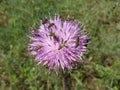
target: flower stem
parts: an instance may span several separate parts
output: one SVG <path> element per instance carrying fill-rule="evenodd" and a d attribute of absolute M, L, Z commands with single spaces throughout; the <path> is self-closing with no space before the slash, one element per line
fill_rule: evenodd
<path fill-rule="evenodd" d="M 62 90 L 66 90 L 66 84 L 65 73 L 63 71 L 62 76 Z"/>

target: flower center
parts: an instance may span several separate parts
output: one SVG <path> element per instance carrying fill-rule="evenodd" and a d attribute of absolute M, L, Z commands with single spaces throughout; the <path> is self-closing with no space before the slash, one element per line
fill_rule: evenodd
<path fill-rule="evenodd" d="M 65 46 L 67 42 L 68 41 L 63 41 L 60 45 L 58 49 L 59 50 L 63 48 L 64 46 L 65 48 Z"/>

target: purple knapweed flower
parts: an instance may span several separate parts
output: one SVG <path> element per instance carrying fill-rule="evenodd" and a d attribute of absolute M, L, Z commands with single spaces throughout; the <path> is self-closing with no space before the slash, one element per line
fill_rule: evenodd
<path fill-rule="evenodd" d="M 41 24 L 39 29 L 33 30 L 31 31 L 32 35 L 29 35 L 29 37 L 32 42 L 33 43 L 29 44 L 29 48 L 28 48 L 30 51 L 29 55 L 31 55 L 35 56 L 35 61 L 37 61 L 39 65 L 40 64 L 44 65 L 49 68 L 49 70 L 53 69 L 54 70 L 62 69 L 64 71 L 65 68 L 71 71 L 73 66 L 74 65 L 78 62 L 79 62 L 84 53 L 87 51 L 86 45 L 88 44 L 88 39 L 89 39 L 88 35 L 85 35 L 83 30 L 79 27 L 79 25 L 77 21 L 70 20 L 68 17 L 67 20 L 62 21 L 59 15 L 55 15 L 54 19 L 45 19 L 45 21 L 41 21 Z"/>

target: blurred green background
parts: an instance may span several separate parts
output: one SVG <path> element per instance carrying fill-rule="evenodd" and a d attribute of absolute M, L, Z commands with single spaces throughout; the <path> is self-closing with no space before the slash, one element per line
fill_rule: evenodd
<path fill-rule="evenodd" d="M 66 78 L 67 86 L 69 90 L 120 90 L 120 0 L 0 0 L 0 90 L 61 90 L 61 75 L 57 76 L 53 71 L 50 75 L 45 68 L 41 66 L 36 67 L 36 63 L 33 62 L 33 58 L 25 55 L 27 47 L 29 40 L 25 36 L 29 33 L 28 29 L 33 25 L 38 26 L 38 19 L 44 19 L 45 16 L 49 16 L 49 12 L 53 18 L 55 13 L 59 13 L 64 19 L 68 14 L 84 24 L 86 27 L 86 31 L 89 32 L 92 37 L 91 43 L 88 45 L 89 51 L 85 56 L 86 61 L 92 64 L 82 66 L 77 70 L 73 71 L 72 73 L 67 75 Z"/>

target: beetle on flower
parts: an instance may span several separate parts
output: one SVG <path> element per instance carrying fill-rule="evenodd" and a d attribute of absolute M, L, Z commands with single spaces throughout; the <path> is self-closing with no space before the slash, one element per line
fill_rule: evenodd
<path fill-rule="evenodd" d="M 52 70 L 52 69 L 56 71 L 56 70 L 61 69 L 64 71 L 65 68 L 71 71 L 73 67 L 73 65 L 77 63 L 81 58 L 86 51 L 87 51 L 87 47 L 86 46 L 88 43 L 89 36 L 85 34 L 84 35 L 84 30 L 81 29 L 81 27 L 79 27 L 79 23 L 77 21 L 71 20 L 67 20 L 67 19 L 63 21 L 60 17 L 59 15 L 55 15 L 54 18 L 55 19 L 47 19 L 46 17 L 45 21 L 41 21 L 41 23 L 40 28 L 32 31 L 30 32 L 33 34 L 28 36 L 32 42 L 29 45 L 29 55 L 31 55 L 35 56 L 35 61 L 37 61 L 39 65 L 40 64 L 47 66 L 50 69 L 48 70 Z"/>

